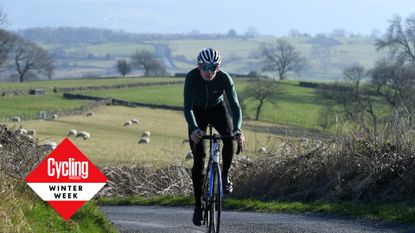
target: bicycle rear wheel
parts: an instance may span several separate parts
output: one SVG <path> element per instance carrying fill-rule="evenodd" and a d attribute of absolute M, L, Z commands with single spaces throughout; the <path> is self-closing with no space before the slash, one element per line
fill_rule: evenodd
<path fill-rule="evenodd" d="M 213 180 L 211 190 L 212 188 L 212 196 L 209 201 L 209 212 L 208 217 L 207 232 L 212 233 L 218 233 L 220 230 L 221 214 L 222 206 L 221 185 L 219 165 L 216 165 L 214 169 L 213 170 Z"/>

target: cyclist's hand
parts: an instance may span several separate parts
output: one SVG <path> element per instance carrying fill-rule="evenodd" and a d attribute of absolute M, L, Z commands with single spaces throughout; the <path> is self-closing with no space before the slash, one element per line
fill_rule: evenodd
<path fill-rule="evenodd" d="M 204 132 L 202 130 L 198 129 L 197 129 L 193 131 L 190 136 L 191 140 L 197 144 L 197 142 L 198 144 L 200 140 L 204 134 Z"/>
<path fill-rule="evenodd" d="M 236 138 L 237 143 L 243 145 L 245 141 L 245 138 L 243 133 L 241 132 L 243 131 L 238 130 L 234 132 L 235 140 Z"/>

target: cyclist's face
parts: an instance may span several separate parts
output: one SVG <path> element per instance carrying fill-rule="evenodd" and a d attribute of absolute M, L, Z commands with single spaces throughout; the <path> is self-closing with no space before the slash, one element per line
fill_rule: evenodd
<path fill-rule="evenodd" d="M 198 67 L 201 73 L 202 78 L 207 81 L 211 81 L 216 75 L 216 74 L 219 69 L 219 65 L 205 64 L 206 63 L 202 64 L 198 64 Z"/>

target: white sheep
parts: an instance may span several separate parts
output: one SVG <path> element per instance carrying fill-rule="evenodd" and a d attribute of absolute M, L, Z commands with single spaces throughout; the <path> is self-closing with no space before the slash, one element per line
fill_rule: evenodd
<path fill-rule="evenodd" d="M 150 131 L 145 131 L 142 135 L 142 137 L 150 137 L 151 134 Z"/>
<path fill-rule="evenodd" d="M 260 147 L 258 151 L 260 153 L 266 153 L 267 152 L 267 148 L 265 147 Z"/>
<path fill-rule="evenodd" d="M 30 129 L 32 130 L 27 130 L 27 135 L 29 135 L 33 137 L 36 137 L 36 130 L 34 129 Z"/>
<path fill-rule="evenodd" d="M 51 141 L 45 144 L 42 145 L 45 146 L 48 150 L 52 150 L 56 149 L 57 145 L 57 143 L 53 141 Z"/>
<path fill-rule="evenodd" d="M 132 125 L 132 121 L 127 121 L 126 122 L 125 121 L 123 125 L 124 127 L 131 126 Z"/>
<path fill-rule="evenodd" d="M 76 129 L 73 129 L 69 130 L 69 131 L 67 135 L 69 137 L 75 137 L 77 134 L 77 130 Z"/>
<path fill-rule="evenodd" d="M 89 112 L 85 115 L 88 117 L 92 117 L 95 116 L 95 113 L 91 112 Z"/>
<path fill-rule="evenodd" d="M 34 142 L 35 141 L 33 136 L 31 135 L 26 134 L 26 135 L 23 136 L 26 137 L 29 141 Z"/>
<path fill-rule="evenodd" d="M 90 134 L 88 132 L 84 131 L 79 131 L 77 135 L 76 134 L 77 139 L 78 137 L 82 137 L 85 141 L 86 140 L 90 138 Z"/>
<path fill-rule="evenodd" d="M 137 124 L 138 125 L 140 123 L 139 120 L 134 118 L 134 119 L 131 120 L 132 124 Z"/>
<path fill-rule="evenodd" d="M 139 141 L 138 143 L 141 144 L 145 144 L 150 143 L 150 138 L 148 137 L 142 137 Z"/>
<path fill-rule="evenodd" d="M 11 118 L 12 122 L 20 122 L 21 120 L 22 119 L 18 116 L 15 116 Z"/>
<path fill-rule="evenodd" d="M 52 117 L 52 119 L 57 119 L 58 118 L 58 114 L 53 114 Z"/>
<path fill-rule="evenodd" d="M 186 159 L 188 160 L 193 159 L 193 155 L 191 151 L 189 151 L 186 155 Z"/>
<path fill-rule="evenodd" d="M 28 131 L 26 130 L 28 129 L 20 128 L 16 130 L 16 133 L 23 135 L 26 135 Z"/>

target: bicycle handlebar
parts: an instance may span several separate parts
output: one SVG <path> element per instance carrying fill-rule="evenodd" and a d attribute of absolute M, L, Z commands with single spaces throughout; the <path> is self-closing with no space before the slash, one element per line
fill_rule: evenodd
<path fill-rule="evenodd" d="M 225 135 L 225 136 L 214 134 L 212 135 L 203 135 L 201 139 L 208 140 L 212 139 L 213 140 L 217 139 L 218 140 L 237 140 L 235 136 Z M 238 143 L 237 148 L 236 154 L 238 155 L 242 152 L 243 152 L 242 144 Z"/>

